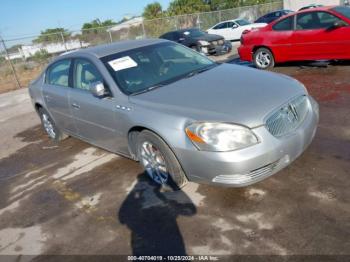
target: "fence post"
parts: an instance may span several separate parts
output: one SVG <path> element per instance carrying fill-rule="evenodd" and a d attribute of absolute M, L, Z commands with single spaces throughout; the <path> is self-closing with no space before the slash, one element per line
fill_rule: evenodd
<path fill-rule="evenodd" d="M 143 34 L 143 38 L 147 38 L 147 37 L 144 24 L 144 20 L 142 20 L 142 26 Z"/>
<path fill-rule="evenodd" d="M 64 32 L 60 32 L 61 38 L 64 45 L 65 51 L 67 52 L 68 51 L 65 40 L 63 33 Z"/>
<path fill-rule="evenodd" d="M 110 42 L 111 43 L 113 43 L 113 40 L 110 28 L 108 29 L 107 29 L 109 34 Z"/>
<path fill-rule="evenodd" d="M 222 13 L 220 9 L 219 11 L 219 22 L 223 21 L 222 20 Z"/>
<path fill-rule="evenodd" d="M 21 85 L 17 75 L 14 67 L 11 60 L 5 44 L 5 42 L 1 36 L 0 35 L 0 39 L 2 43 L 5 53 L 7 60 L 10 66 L 13 73 L 13 75 L 15 79 L 16 84 L 19 89 L 21 88 Z"/>
<path fill-rule="evenodd" d="M 178 29 L 178 16 L 175 16 L 175 27 L 177 31 Z"/>
<path fill-rule="evenodd" d="M 197 20 L 198 28 L 201 29 L 201 23 L 200 19 L 200 15 L 198 12 L 197 16 Z"/>

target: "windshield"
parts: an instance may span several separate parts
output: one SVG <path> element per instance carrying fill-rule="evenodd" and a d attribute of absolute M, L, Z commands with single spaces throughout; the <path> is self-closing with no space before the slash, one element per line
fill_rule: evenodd
<path fill-rule="evenodd" d="M 338 7 L 334 7 L 332 10 L 344 16 L 349 19 L 350 19 L 350 9 L 349 7 L 341 6 L 336 6 Z"/>
<path fill-rule="evenodd" d="M 117 84 L 123 92 L 129 95 L 135 94 L 146 91 L 158 86 L 165 85 L 185 77 L 189 77 L 195 74 L 215 66 L 216 63 L 197 52 L 176 43 L 166 42 L 147 46 L 107 56 L 101 59 Z"/>
<path fill-rule="evenodd" d="M 197 29 L 189 29 L 191 30 L 187 30 L 182 33 L 186 36 L 197 37 L 199 37 L 204 36 L 206 33 Z"/>
<path fill-rule="evenodd" d="M 239 24 L 241 26 L 243 26 L 251 24 L 250 22 L 244 19 L 241 19 L 234 21 Z"/>

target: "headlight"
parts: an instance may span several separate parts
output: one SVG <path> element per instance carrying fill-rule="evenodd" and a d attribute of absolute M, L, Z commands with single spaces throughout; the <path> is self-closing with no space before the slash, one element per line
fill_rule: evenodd
<path fill-rule="evenodd" d="M 248 128 L 238 125 L 225 123 L 205 122 L 200 122 L 192 124 L 185 129 L 187 136 L 198 149 L 204 151 L 231 151 L 244 148 L 258 143 L 258 139 L 252 131 Z"/>
<path fill-rule="evenodd" d="M 210 45 L 209 42 L 203 40 L 199 40 L 198 43 L 202 46 L 206 46 Z"/>

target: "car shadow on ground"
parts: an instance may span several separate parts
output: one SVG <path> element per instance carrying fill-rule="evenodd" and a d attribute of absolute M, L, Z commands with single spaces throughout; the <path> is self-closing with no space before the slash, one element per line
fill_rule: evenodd
<path fill-rule="evenodd" d="M 195 215 L 197 211 L 195 206 L 185 192 L 181 190 L 173 192 L 162 192 L 162 187 L 152 181 L 144 174 L 140 174 L 137 178 L 137 182 L 122 204 L 118 212 L 119 222 L 127 226 L 131 232 L 131 243 L 133 255 L 187 255 L 186 251 L 184 241 L 177 222 L 178 216 L 191 216 Z"/>

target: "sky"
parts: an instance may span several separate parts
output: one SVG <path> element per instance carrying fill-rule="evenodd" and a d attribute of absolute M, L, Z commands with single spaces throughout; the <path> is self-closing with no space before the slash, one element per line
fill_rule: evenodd
<path fill-rule="evenodd" d="M 70 30 L 79 30 L 84 22 L 88 22 L 96 18 L 103 20 L 110 19 L 116 21 L 120 20 L 125 16 L 142 14 L 144 6 L 156 0 L 0 0 L 0 35 L 5 39 L 11 39 L 26 36 L 30 36 L 35 35 L 48 28 L 63 27 Z M 168 7 L 170 0 L 157 0 L 162 6 L 164 10 Z"/>

